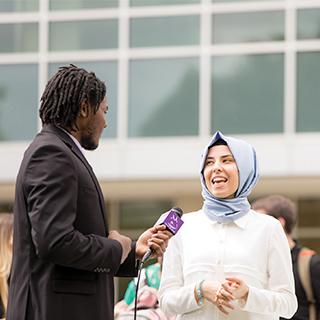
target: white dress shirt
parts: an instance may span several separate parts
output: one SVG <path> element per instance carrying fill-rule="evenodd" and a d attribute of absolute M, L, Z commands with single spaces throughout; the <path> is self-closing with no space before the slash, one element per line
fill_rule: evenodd
<path fill-rule="evenodd" d="M 179 314 L 178 319 L 203 319 L 258 320 L 288 318 L 292 317 L 297 308 L 297 302 L 294 290 L 294 283 L 289 245 L 282 227 L 278 220 L 265 214 L 257 213 L 252 210 L 244 216 L 233 222 L 223 224 L 209 220 L 202 210 L 183 215 L 184 224 L 176 235 L 170 241 L 164 257 L 162 275 L 159 294 L 161 308 L 169 315 Z M 229 315 L 225 316 L 213 304 L 206 300 L 201 307 L 197 305 L 194 296 L 194 286 L 204 279 L 222 283 L 227 276 L 234 276 L 244 280 L 249 287 L 247 302 L 234 301 L 235 310 L 230 310 Z"/>
<path fill-rule="evenodd" d="M 73 141 L 85 158 L 85 156 L 84 149 L 82 147 L 79 141 L 72 135 L 66 130 L 60 127 L 58 127 L 62 130 L 67 134 L 68 134 L 68 135 Z"/>

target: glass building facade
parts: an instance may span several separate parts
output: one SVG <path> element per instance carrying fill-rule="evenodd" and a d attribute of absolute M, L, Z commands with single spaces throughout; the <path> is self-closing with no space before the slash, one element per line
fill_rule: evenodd
<path fill-rule="evenodd" d="M 254 134 L 310 132 L 320 132 L 318 98 L 320 47 L 320 10 L 318 1 L 286 0 L 258 1 L 209 1 L 101 0 L 97 1 L 79 0 L 1 0 L 0 5 L 0 92 L 1 112 L 0 141 L 16 141 L 30 139 L 39 129 L 37 112 L 39 97 L 46 82 L 60 65 L 74 63 L 94 71 L 107 82 L 110 107 L 110 129 L 105 138 L 172 137 L 208 135 L 218 129 L 230 134 Z M 20 114 L 25 123 L 12 129 L 10 117 Z M 123 108 L 120 120 L 118 111 Z"/>

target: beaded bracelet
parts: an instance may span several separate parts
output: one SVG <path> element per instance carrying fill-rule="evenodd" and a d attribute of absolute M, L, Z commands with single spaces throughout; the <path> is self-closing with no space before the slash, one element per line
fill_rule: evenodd
<path fill-rule="evenodd" d="M 196 289 L 197 304 L 200 306 L 202 306 L 204 301 L 204 298 L 202 294 L 202 289 L 201 291 L 202 283 L 205 281 L 203 280 L 199 282 L 196 286 L 195 291 Z"/>

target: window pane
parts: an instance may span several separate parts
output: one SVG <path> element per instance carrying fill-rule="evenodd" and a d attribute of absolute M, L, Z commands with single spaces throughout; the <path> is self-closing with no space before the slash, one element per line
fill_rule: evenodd
<path fill-rule="evenodd" d="M 69 62 L 71 61 L 63 63 L 53 63 L 49 65 L 49 77 L 56 73 L 59 67 L 64 65 L 68 65 L 72 63 L 89 71 L 95 72 L 97 76 L 100 80 L 105 81 L 107 89 L 107 98 L 109 109 L 106 116 L 107 124 L 107 128 L 103 132 L 103 138 L 110 138 L 116 137 L 117 131 L 117 63 L 112 61 L 98 62 Z"/>
<path fill-rule="evenodd" d="M 0 65 L 0 140 L 29 140 L 33 138 L 37 131 L 38 119 L 38 65 Z"/>
<path fill-rule="evenodd" d="M 201 1 L 199 0 L 130 0 L 130 5 L 133 6 L 146 6 L 163 5 L 167 5 L 186 4 L 191 4 L 198 3 Z"/>
<path fill-rule="evenodd" d="M 225 133 L 259 133 L 282 132 L 283 128 L 284 63 L 282 53 L 265 55 L 232 56 L 226 57 L 214 57 L 212 61 L 212 116 L 211 114 L 212 131 L 221 130 Z"/>
<path fill-rule="evenodd" d="M 37 0 L 30 0 L 26 1 L 16 0 L 0 0 L 0 12 L 10 12 L 29 11 L 38 11 L 39 7 L 39 1 Z"/>
<path fill-rule="evenodd" d="M 50 23 L 50 38 L 49 47 L 51 51 L 78 50 L 103 49 L 116 48 L 118 45 L 118 24 L 116 19 L 109 20 L 83 21 L 55 22 Z M 103 30 L 103 36 L 101 36 L 101 30 Z"/>
<path fill-rule="evenodd" d="M 320 97 L 320 52 L 311 52 L 309 53 L 299 53 L 297 59 L 297 131 L 301 132 L 316 131 L 320 131 L 320 109 L 319 105 Z"/>
<path fill-rule="evenodd" d="M 269 41 L 277 41 L 284 40 L 284 12 L 273 12 L 257 12 L 235 13 L 219 14 L 213 15 L 212 24 L 212 43 L 248 42 Z"/>
<path fill-rule="evenodd" d="M 314 198 L 307 198 L 305 199 L 299 199 L 298 204 L 298 230 L 297 235 L 298 233 L 302 245 L 306 246 L 316 251 L 320 251 L 320 231 L 316 234 L 311 237 L 305 237 L 306 233 L 308 233 L 308 228 L 314 229 L 315 228 L 320 228 L 320 217 L 319 213 L 320 205 L 320 199 Z M 300 233 L 300 228 L 304 228 L 303 234 Z"/>
<path fill-rule="evenodd" d="M 298 39 L 313 39 L 320 38 L 320 9 L 318 9 L 312 8 L 314 9 L 300 10 L 298 12 L 298 36 L 297 34 Z"/>
<path fill-rule="evenodd" d="M 34 52 L 38 50 L 38 23 L 18 23 L 16 24 L 0 24 L 0 53 L 9 52 Z"/>
<path fill-rule="evenodd" d="M 298 240 L 300 240 L 302 245 L 314 250 L 318 252 L 320 251 L 320 238 L 301 238 Z"/>
<path fill-rule="evenodd" d="M 118 5 L 118 0 L 66 0 L 50 0 L 50 10 L 70 10 L 85 9 L 104 8 L 113 7 L 117 7 Z"/>
<path fill-rule="evenodd" d="M 177 16 L 173 17 L 162 17 L 136 18 L 131 20 L 130 33 L 130 47 L 158 46 L 192 45 L 199 43 L 200 23 L 199 16 Z"/>
<path fill-rule="evenodd" d="M 311 198 L 307 199 L 299 199 L 298 203 L 299 223 L 299 227 L 320 227 L 320 215 L 318 214 L 320 209 L 320 200 L 318 199 L 314 199 Z M 319 233 L 319 237 L 320 239 L 320 235 Z"/>
<path fill-rule="evenodd" d="M 194 135 L 198 135 L 199 67 L 199 61 L 195 58 L 179 58 L 175 59 L 156 59 L 132 61 L 130 65 L 129 102 L 129 137 L 155 136 L 173 136 Z"/>

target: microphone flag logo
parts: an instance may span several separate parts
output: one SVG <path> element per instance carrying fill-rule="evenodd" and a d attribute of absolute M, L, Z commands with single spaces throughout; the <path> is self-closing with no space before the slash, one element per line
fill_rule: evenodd
<path fill-rule="evenodd" d="M 163 223 L 173 234 L 176 234 L 184 222 L 183 221 L 174 210 L 170 210 L 169 213 L 170 214 L 167 214 Z"/>

